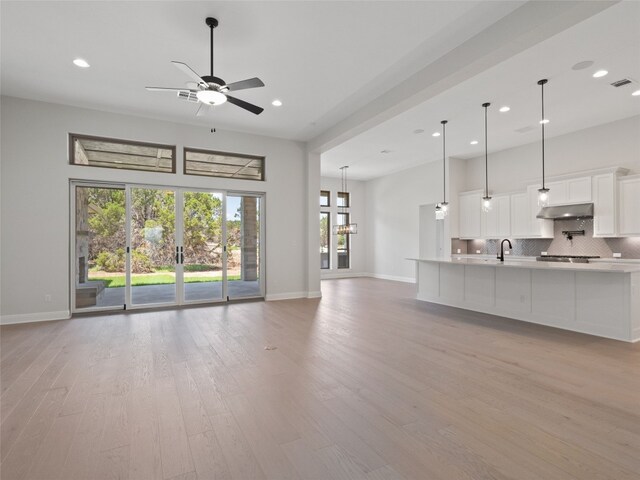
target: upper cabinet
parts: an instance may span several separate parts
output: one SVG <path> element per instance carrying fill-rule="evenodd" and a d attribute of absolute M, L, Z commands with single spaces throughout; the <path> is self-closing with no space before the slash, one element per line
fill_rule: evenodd
<path fill-rule="evenodd" d="M 640 174 L 620 179 L 618 184 L 619 190 L 619 205 L 620 209 L 619 224 L 619 235 L 640 235 Z"/>
<path fill-rule="evenodd" d="M 481 212 L 481 237 L 487 239 L 499 239 L 511 236 L 511 221 L 510 214 L 511 208 L 509 195 L 495 195 L 492 200 L 492 208 L 487 212 Z"/>
<path fill-rule="evenodd" d="M 527 187 L 527 199 L 529 207 L 529 231 L 525 238 L 553 238 L 554 230 L 552 220 L 540 219 L 536 218 L 537 214 L 540 212 L 541 208 L 538 204 L 538 189 L 542 187 L 539 185 L 531 185 Z"/>
<path fill-rule="evenodd" d="M 617 180 L 617 175 L 614 173 L 605 173 L 607 174 L 593 175 L 592 179 L 594 210 L 594 218 L 593 227 L 594 237 L 612 237 L 617 235 L 617 204 L 616 200 Z"/>
<path fill-rule="evenodd" d="M 591 177 L 583 177 L 579 178 L 550 182 L 545 185 L 550 189 L 549 196 L 549 205 L 559 205 L 577 203 L 584 203 L 592 201 L 592 182 Z"/>
<path fill-rule="evenodd" d="M 464 239 L 476 239 L 481 237 L 481 207 L 482 193 L 478 191 L 479 192 L 467 192 L 459 195 L 459 238 Z"/>

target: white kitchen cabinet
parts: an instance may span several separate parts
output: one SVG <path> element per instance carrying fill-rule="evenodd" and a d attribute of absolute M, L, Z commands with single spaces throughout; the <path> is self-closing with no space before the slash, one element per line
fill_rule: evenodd
<path fill-rule="evenodd" d="M 620 179 L 618 184 L 619 192 L 619 205 L 620 209 L 619 224 L 619 234 L 623 236 L 628 235 L 640 235 L 640 174 Z"/>
<path fill-rule="evenodd" d="M 527 193 L 519 193 L 510 195 L 510 203 L 511 231 L 510 235 L 514 238 L 527 238 L 531 230 L 530 220 L 529 203 Z"/>
<path fill-rule="evenodd" d="M 537 214 L 540 212 L 541 208 L 538 204 L 538 189 L 541 188 L 540 185 L 531 185 L 527 187 L 527 199 L 529 207 L 529 230 L 525 238 L 553 238 L 554 234 L 554 229 L 553 220 L 540 219 L 536 218 Z"/>
<path fill-rule="evenodd" d="M 481 206 L 482 192 L 478 191 L 476 192 L 467 192 L 459 194 L 459 238 L 464 239 L 477 239 L 481 237 Z"/>
<path fill-rule="evenodd" d="M 511 208 L 509 195 L 495 195 L 492 200 L 492 209 L 487 212 L 481 212 L 481 233 L 483 238 L 490 239 L 497 239 L 509 237 L 511 234 Z"/>
<path fill-rule="evenodd" d="M 591 177 L 581 177 L 557 181 L 547 182 L 546 187 L 550 189 L 549 196 L 549 205 L 560 205 L 578 203 L 592 202 L 592 184 Z"/>
<path fill-rule="evenodd" d="M 605 173 L 607 174 L 594 175 L 592 179 L 593 189 L 594 215 L 594 237 L 612 237 L 617 235 L 617 206 L 616 202 L 617 176 L 615 173 Z"/>
<path fill-rule="evenodd" d="M 592 201 L 592 181 L 591 177 L 582 177 L 566 180 L 567 202 L 570 203 L 586 203 Z"/>

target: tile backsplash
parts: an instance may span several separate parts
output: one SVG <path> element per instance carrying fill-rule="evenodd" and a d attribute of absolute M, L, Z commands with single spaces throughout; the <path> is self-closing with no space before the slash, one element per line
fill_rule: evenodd
<path fill-rule="evenodd" d="M 593 219 L 579 219 L 575 220 L 554 220 L 554 239 L 518 239 L 512 240 L 513 248 L 510 254 L 521 256 L 539 256 L 543 250 L 550 255 L 581 255 L 598 256 L 609 259 L 615 253 L 620 253 L 623 258 L 640 259 L 640 237 L 612 238 L 593 238 Z M 458 248 L 463 253 L 475 254 L 479 250 L 481 254 L 496 254 L 499 249 L 500 240 L 466 240 L 452 239 L 452 252 L 456 253 Z M 585 230 L 585 236 L 574 236 L 572 240 L 568 240 L 561 232 L 568 230 Z"/>

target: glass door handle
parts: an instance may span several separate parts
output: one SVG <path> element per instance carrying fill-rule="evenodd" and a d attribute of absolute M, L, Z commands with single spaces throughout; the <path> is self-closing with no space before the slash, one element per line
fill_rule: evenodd
<path fill-rule="evenodd" d="M 180 250 L 180 263 L 183 264 L 184 264 L 184 259 L 183 248 L 181 245 Z"/>
<path fill-rule="evenodd" d="M 175 260 L 176 264 L 178 264 L 180 263 L 179 254 L 179 247 L 176 246 L 176 253 Z"/>

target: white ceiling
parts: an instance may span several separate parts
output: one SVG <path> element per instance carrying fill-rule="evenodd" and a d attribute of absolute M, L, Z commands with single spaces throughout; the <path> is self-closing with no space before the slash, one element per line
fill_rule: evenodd
<path fill-rule="evenodd" d="M 495 2 L 467 1 L 380 1 L 199 2 L 27 1 L 1 1 L 1 94 L 177 121 L 306 141 L 343 119 L 383 91 L 516 9 L 523 1 Z M 208 16 L 216 16 L 221 23 L 215 32 L 215 73 L 229 83 L 258 75 L 266 84 L 265 88 L 238 92 L 238 97 L 266 108 L 259 117 L 226 103 L 207 118 L 195 118 L 196 105 L 177 99 L 174 94 L 145 92 L 144 86 L 183 87 L 189 79 L 169 63 L 173 60 L 183 61 L 203 75 L 209 69 L 209 31 L 203 20 Z M 90 69 L 79 69 L 71 63 L 78 56 L 92 64 Z M 278 109 L 270 104 L 277 97 L 285 104 Z"/>
<path fill-rule="evenodd" d="M 609 84 L 626 76 L 640 82 L 640 2 L 626 1 L 615 5 L 588 19 L 542 42 L 425 102 L 390 119 L 322 154 L 322 175 L 339 176 L 339 166 L 349 165 L 350 178 L 366 180 L 442 158 L 442 139 L 432 137 L 431 133 L 441 130 L 440 120 L 447 119 L 447 152 L 451 157 L 470 158 L 484 154 L 483 129 L 484 114 L 481 104 L 490 101 L 488 146 L 490 151 L 497 151 L 537 141 L 540 137 L 540 88 L 536 82 L 543 77 L 550 80 L 545 89 L 546 115 L 550 120 L 545 132 L 551 137 L 640 114 L 640 96 L 632 97 L 630 92 L 640 89 L 639 83 L 617 89 Z M 572 69 L 572 65 L 585 60 L 594 60 L 593 67 L 578 71 Z M 592 73 L 601 68 L 610 71 L 608 76 L 598 79 L 592 78 Z M 497 109 L 503 105 L 511 106 L 509 113 L 499 113 Z M 530 126 L 530 131 L 523 133 L 515 131 Z M 415 129 L 425 129 L 424 134 L 413 134 Z M 480 142 L 474 146 L 469 143 L 474 139 Z M 381 150 L 391 151 L 382 155 Z"/>

